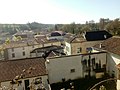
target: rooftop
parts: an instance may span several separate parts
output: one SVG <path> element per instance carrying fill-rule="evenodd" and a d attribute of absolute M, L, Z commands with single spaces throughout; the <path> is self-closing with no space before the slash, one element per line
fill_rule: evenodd
<path fill-rule="evenodd" d="M 68 43 L 80 43 L 88 41 L 94 41 L 105 40 L 113 36 L 106 31 L 104 30 L 101 31 L 90 31 L 85 33 L 83 38 L 83 36 L 75 36 L 77 35 L 72 36 L 66 40 Z"/>
<path fill-rule="evenodd" d="M 24 40 L 14 41 L 10 41 L 10 43 L 1 45 L 5 48 L 15 48 L 28 46 L 38 44 L 35 40 L 36 39 L 27 40 L 29 39 L 22 39 Z"/>
<path fill-rule="evenodd" d="M 36 38 L 36 42 L 39 43 L 49 43 L 56 42 L 60 42 L 56 39 L 49 40 L 46 38 Z"/>
<path fill-rule="evenodd" d="M 104 30 L 100 30 L 98 31 L 90 31 L 85 33 L 85 37 L 87 41 L 94 41 L 101 40 L 105 40 L 113 36 L 106 31 Z"/>
<path fill-rule="evenodd" d="M 87 40 L 82 37 L 74 36 L 72 36 L 66 40 L 68 43 L 81 43 L 86 41 Z"/>
<path fill-rule="evenodd" d="M 114 36 L 104 41 L 103 42 L 103 43 L 95 45 L 94 48 L 100 50 L 105 50 L 112 53 L 119 55 L 120 55 L 120 37 L 116 36 Z"/>
<path fill-rule="evenodd" d="M 23 70 L 26 70 L 26 72 L 24 72 L 25 76 L 24 78 L 26 78 L 40 76 L 46 75 L 45 60 L 46 59 L 40 58 L 31 58 L 29 59 L 24 59 L 16 60 L 12 60 L 0 61 L 0 82 L 5 81 L 13 80 L 15 77 L 15 76 L 23 74 Z M 32 69 L 33 67 L 34 69 L 30 71 L 32 72 L 29 72 L 29 69 Z"/>

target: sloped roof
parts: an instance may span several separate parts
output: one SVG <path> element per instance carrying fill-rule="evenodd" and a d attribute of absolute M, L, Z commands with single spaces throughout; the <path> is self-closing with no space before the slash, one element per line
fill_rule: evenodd
<path fill-rule="evenodd" d="M 35 39 L 30 39 L 32 40 L 26 39 L 22 40 L 16 41 L 11 41 L 11 42 L 7 44 L 3 44 L 2 47 L 6 48 L 4 49 L 11 48 L 15 48 L 29 46 L 38 44 Z"/>
<path fill-rule="evenodd" d="M 66 40 L 68 43 L 81 43 L 86 41 L 87 40 L 82 37 L 74 36 L 71 37 Z"/>
<path fill-rule="evenodd" d="M 49 43 L 60 42 L 60 41 L 56 39 L 50 40 L 49 40 L 45 38 L 38 38 L 37 37 L 36 42 L 40 44 Z"/>
<path fill-rule="evenodd" d="M 94 31 L 86 32 L 85 37 L 87 41 L 94 41 L 101 40 L 105 40 L 113 36 L 107 32 L 108 31 L 102 30 L 100 31 Z"/>
<path fill-rule="evenodd" d="M 51 50 L 53 51 L 54 50 L 58 50 L 63 49 L 63 47 L 54 45 L 50 46 L 49 46 L 38 48 L 37 48 L 30 52 L 32 53 L 36 53 L 36 51 L 39 52 L 43 52 Z"/>
<path fill-rule="evenodd" d="M 61 31 L 54 31 L 50 33 L 50 36 L 64 36 L 65 34 L 65 32 Z"/>
<path fill-rule="evenodd" d="M 12 80 L 16 77 L 15 76 L 23 74 L 25 74 L 25 77 L 23 78 L 26 78 L 38 76 L 42 76 L 47 74 L 46 72 L 45 63 L 45 59 L 41 58 L 30 58 L 32 59 L 27 59 L 13 60 L 0 61 L 0 82 L 5 81 Z M 29 74 L 30 68 L 34 68 L 35 69 L 31 70 L 31 74 L 30 72 Z M 23 70 L 26 70 L 24 73 Z"/>
<path fill-rule="evenodd" d="M 82 36 L 76 36 L 78 35 L 72 36 L 66 40 L 68 43 L 79 43 L 87 41 L 92 41 L 105 40 L 113 36 L 106 31 L 104 30 L 101 31 L 90 31 L 85 33 L 84 37 Z"/>
<path fill-rule="evenodd" d="M 97 49 L 101 50 L 105 50 L 112 53 L 120 55 L 120 37 L 116 36 L 118 37 L 114 36 L 114 37 L 108 39 L 104 41 L 103 40 L 103 44 L 102 42 L 100 47 L 100 44 L 95 45 L 94 48 Z"/>

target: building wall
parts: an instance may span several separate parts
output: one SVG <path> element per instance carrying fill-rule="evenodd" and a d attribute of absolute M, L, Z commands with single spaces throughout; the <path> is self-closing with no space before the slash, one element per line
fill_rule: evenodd
<path fill-rule="evenodd" d="M 61 46 L 61 42 L 57 41 L 59 42 L 54 42 L 44 43 L 43 45 L 41 44 L 29 45 L 22 47 L 8 48 L 7 47 L 4 51 L 4 58 L 7 60 L 22 59 L 23 58 L 30 58 L 31 57 L 30 52 L 35 49 L 38 48 L 49 46 L 54 45 Z M 15 57 L 12 56 L 13 52 L 15 55 Z M 23 52 L 25 52 L 25 55 L 23 55 Z M 13 49 L 14 49 L 14 50 L 13 51 Z"/>
<path fill-rule="evenodd" d="M 47 79 L 48 79 L 47 75 L 43 76 L 41 76 L 29 78 L 22 79 L 21 78 L 22 82 L 20 85 L 16 84 L 13 85 L 13 88 L 19 90 L 25 90 L 25 80 L 29 80 L 29 84 L 36 78 L 37 78 L 41 77 L 44 85 L 46 89 L 47 87 L 47 90 L 48 90 L 48 85 Z M 8 88 L 8 87 L 12 86 L 10 84 L 11 81 L 7 81 L 5 82 L 1 82 L 1 86 L 4 87 L 4 86 Z M 37 87 L 37 86 L 36 85 L 36 87 Z"/>
<path fill-rule="evenodd" d="M 13 51 L 12 48 L 8 49 L 8 59 L 11 60 L 15 59 L 28 58 L 30 57 L 30 53 L 29 55 L 30 49 L 33 48 L 29 46 L 27 47 L 23 47 L 13 48 Z M 23 52 L 25 52 L 25 55 L 23 55 Z M 14 54 L 14 57 L 11 55 Z"/>
<path fill-rule="evenodd" d="M 97 44 L 101 43 L 103 41 L 86 41 L 88 42 L 84 42 L 82 47 L 83 49 L 82 53 L 84 53 L 88 52 L 87 49 L 88 48 L 90 48 Z"/>
<path fill-rule="evenodd" d="M 82 55 L 82 60 L 81 61 L 83 62 L 84 60 L 87 60 L 87 65 L 85 66 L 82 64 L 82 67 L 85 67 L 86 69 L 83 68 L 83 69 L 82 69 L 83 71 L 82 72 L 83 72 L 83 77 L 85 77 L 89 75 L 89 73 L 88 70 L 87 70 L 89 66 L 88 64 L 89 64 L 89 59 L 90 59 L 90 76 L 95 76 L 96 78 L 100 78 L 101 76 L 99 77 L 97 76 L 97 74 L 102 73 L 104 74 L 104 70 L 106 70 L 107 61 L 106 61 L 106 53 L 103 52 L 100 52 L 100 53 L 98 52 L 98 53 L 94 53 L 90 55 L 84 55 L 84 54 Z M 87 66 L 87 68 L 86 67 Z"/>
<path fill-rule="evenodd" d="M 59 42 L 54 42 L 44 43 L 44 47 L 51 46 L 52 45 L 61 46 L 61 42 L 57 41 Z"/>
<path fill-rule="evenodd" d="M 80 59 L 82 57 L 78 56 L 74 56 L 74 58 L 71 57 L 59 58 L 50 59 L 49 62 L 46 62 L 46 67 L 48 72 L 48 76 L 50 84 L 60 82 L 62 82 L 62 79 L 68 80 L 71 79 L 71 80 L 82 77 L 82 71 L 81 73 L 82 69 L 81 71 L 82 68 L 79 66 L 81 66 Z M 75 69 L 75 73 L 74 71 L 72 72 L 71 73 L 71 69 Z"/>
<path fill-rule="evenodd" d="M 71 43 L 71 55 L 73 55 L 81 53 L 85 53 L 84 50 L 85 46 L 84 48 L 84 43 Z M 78 53 L 78 48 L 81 48 L 81 52 Z"/>
<path fill-rule="evenodd" d="M 111 77 L 112 75 L 116 77 L 117 77 L 117 70 L 116 65 L 120 63 L 120 56 L 112 53 L 108 53 L 107 56 L 107 71 Z"/>
<path fill-rule="evenodd" d="M 28 58 L 30 58 L 31 57 L 30 52 L 35 49 L 38 48 L 39 48 L 43 47 L 41 44 L 37 44 L 39 45 L 28 46 L 22 47 L 14 48 L 14 51 L 12 51 L 12 48 L 6 50 L 9 50 L 7 51 L 6 52 L 6 57 L 8 58 L 5 58 L 11 60 L 15 59 Z M 52 42 L 50 43 L 46 43 L 45 42 L 44 47 L 53 45 L 61 46 L 60 45 L 62 44 L 59 42 Z M 15 57 L 12 57 L 13 52 L 15 55 Z M 23 52 L 25 52 L 25 55 L 23 55 Z"/>
<path fill-rule="evenodd" d="M 117 80 L 117 90 L 120 90 L 120 80 Z"/>
<path fill-rule="evenodd" d="M 71 44 L 67 42 L 65 42 L 65 47 L 64 51 L 67 55 L 71 55 Z"/>
<path fill-rule="evenodd" d="M 53 58 L 49 58 L 46 62 L 46 68 L 48 72 L 48 76 L 50 83 L 50 84 L 60 82 L 62 82 L 62 79 L 65 79 L 66 81 L 70 79 L 72 80 L 80 78 L 84 78 L 87 74 L 88 76 L 88 72 L 86 72 L 83 70 L 83 66 L 82 61 L 86 59 L 87 61 L 89 57 L 89 55 L 83 54 L 81 55 L 76 55 L 61 57 Z M 101 60 L 101 66 L 102 68 L 105 63 L 106 65 L 106 53 L 95 53 L 97 54 L 93 54 L 91 55 L 91 59 L 94 58 L 95 58 L 95 63 L 99 63 Z M 91 68 L 91 76 L 95 76 L 94 70 L 93 72 Z"/>
<path fill-rule="evenodd" d="M 82 53 L 87 53 L 87 48 L 93 47 L 93 46 L 102 42 L 103 41 L 84 41 L 86 42 L 77 43 L 79 42 L 75 43 L 71 43 L 65 42 L 65 46 L 68 47 L 69 47 L 70 51 L 64 50 L 66 51 L 68 55 L 74 55 L 79 53 L 84 54 Z M 78 49 L 81 48 L 81 52 L 78 52 Z"/>

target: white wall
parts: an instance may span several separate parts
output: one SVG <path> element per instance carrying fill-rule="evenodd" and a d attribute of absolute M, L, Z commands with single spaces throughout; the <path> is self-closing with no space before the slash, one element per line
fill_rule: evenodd
<path fill-rule="evenodd" d="M 32 48 L 32 46 L 27 46 L 26 48 L 25 46 L 23 50 L 23 47 L 14 48 L 14 51 L 11 50 L 13 49 L 8 49 L 8 59 L 11 60 L 15 59 L 28 58 L 30 57 L 30 52 Z M 13 59 L 12 54 L 13 52 L 15 55 L 15 57 Z M 23 56 L 23 52 L 25 52 L 25 56 Z"/>
<path fill-rule="evenodd" d="M 65 42 L 65 47 L 64 51 L 67 55 L 71 55 L 71 44 L 67 42 Z"/>
<path fill-rule="evenodd" d="M 72 79 L 70 80 L 82 77 L 82 71 L 81 73 L 82 69 L 81 71 L 82 68 L 79 66 L 81 66 L 80 59 L 82 57 L 78 56 L 74 56 L 74 57 L 75 58 L 71 57 L 57 58 L 49 59 L 49 64 L 47 61 L 46 63 L 46 67 L 48 72 L 48 76 L 50 83 L 51 85 L 51 83 L 62 82 L 62 80 L 64 77 L 66 81 L 67 80 Z M 75 72 L 71 73 L 71 71 L 70 73 L 71 69 L 75 69 Z"/>
<path fill-rule="evenodd" d="M 120 90 L 120 80 L 117 80 L 117 90 Z"/>
<path fill-rule="evenodd" d="M 20 47 L 14 48 L 14 51 L 12 51 L 12 48 L 7 49 L 8 51 L 8 60 L 20 59 L 25 58 L 30 58 L 30 52 L 36 48 L 39 48 L 43 46 L 41 45 L 36 45 L 32 46 L 24 46 L 24 50 L 23 47 Z M 15 57 L 13 59 L 12 54 L 13 52 L 15 55 Z M 25 52 L 25 56 L 23 56 L 23 52 Z"/>
<path fill-rule="evenodd" d="M 98 64 L 101 63 L 101 68 L 104 68 L 103 65 L 107 65 L 106 57 L 106 53 L 98 53 L 100 52 L 92 54 L 90 56 L 91 60 L 93 58 L 95 58 L 95 64 L 98 63 Z M 87 61 L 89 59 L 89 55 L 84 55 L 83 53 L 82 60 L 86 59 Z M 95 76 L 96 74 L 92 68 L 91 66 L 91 76 Z M 86 77 L 84 76 L 89 74 L 83 71 L 84 73 L 83 77 Z M 91 61 L 91 63 L 92 63 L 92 62 Z M 96 68 L 96 65 L 95 66 Z"/>
<path fill-rule="evenodd" d="M 116 86 L 117 90 L 120 90 L 120 70 L 118 66 L 117 73 L 117 88 Z"/>
<path fill-rule="evenodd" d="M 33 77 L 31 78 L 30 78 L 21 79 L 22 81 L 21 85 L 17 86 L 19 85 L 15 84 L 13 86 L 14 90 L 16 88 L 18 90 L 25 90 L 25 85 L 24 80 L 28 80 L 29 79 L 29 83 L 30 83 L 34 80 L 33 79 L 37 78 L 38 77 Z M 40 77 L 41 77 L 44 84 L 47 89 L 48 90 L 48 84 L 47 79 L 48 79 L 47 75 L 43 76 L 37 76 Z M 10 86 L 10 81 L 5 81 L 7 82 L 1 82 L 1 86 L 4 87 L 5 86 L 6 87 L 10 87 L 11 85 Z"/>
<path fill-rule="evenodd" d="M 85 72 L 84 74 L 83 69 L 81 61 L 84 57 L 84 59 L 87 58 L 85 59 L 89 58 L 89 55 L 73 55 L 71 56 L 60 57 L 54 58 L 48 58 L 48 60 L 46 62 L 46 68 L 48 72 L 48 76 L 50 83 L 50 84 L 60 82 L 62 82 L 62 80 L 64 77 L 66 81 L 70 79 L 73 80 L 73 79 L 84 78 L 85 76 Z M 100 62 L 98 61 L 101 60 L 101 66 L 104 64 L 106 64 L 106 53 L 100 53 L 96 54 L 92 54 L 91 57 L 92 59 L 92 57 L 96 58 L 96 62 Z M 75 72 L 71 73 L 71 69 L 75 69 Z"/>
<path fill-rule="evenodd" d="M 108 74 L 112 76 L 113 73 L 116 78 L 117 76 L 117 70 L 116 65 L 120 63 L 120 56 L 117 55 L 112 53 L 108 53 L 107 56 L 107 72 L 110 73 Z"/>

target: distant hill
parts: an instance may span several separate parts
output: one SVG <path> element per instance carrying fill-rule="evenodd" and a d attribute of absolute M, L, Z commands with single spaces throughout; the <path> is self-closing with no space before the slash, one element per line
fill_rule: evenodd
<path fill-rule="evenodd" d="M 18 31 L 23 30 L 21 31 L 27 30 L 31 30 L 37 32 L 47 30 L 47 31 L 55 29 L 54 28 L 54 24 L 45 24 L 34 22 L 30 23 L 24 24 L 0 24 L 0 33 L 6 33 L 6 32 L 12 35 L 13 34 L 17 32 Z"/>

